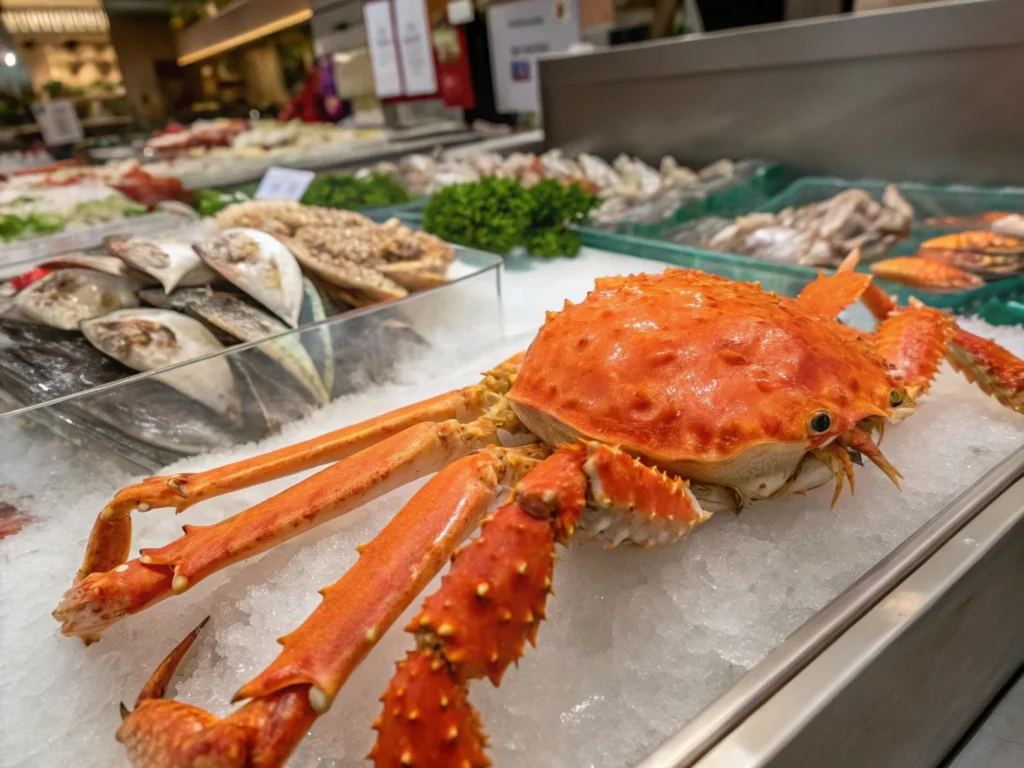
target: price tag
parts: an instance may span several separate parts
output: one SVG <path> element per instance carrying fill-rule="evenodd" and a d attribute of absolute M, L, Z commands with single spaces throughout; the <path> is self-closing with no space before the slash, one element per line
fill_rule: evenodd
<path fill-rule="evenodd" d="M 270 167 L 263 176 L 253 198 L 259 200 L 300 200 L 315 176 L 315 171 L 293 169 L 278 167 Z"/>
<path fill-rule="evenodd" d="M 73 144 L 83 139 L 84 135 L 83 129 L 72 102 L 65 99 L 42 102 L 38 102 L 32 105 L 32 111 L 46 146 L 59 146 Z"/>

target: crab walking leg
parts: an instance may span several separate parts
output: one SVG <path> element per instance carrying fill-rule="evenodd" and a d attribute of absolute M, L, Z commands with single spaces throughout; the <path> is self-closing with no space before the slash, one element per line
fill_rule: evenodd
<path fill-rule="evenodd" d="M 126 715 L 117 737 L 126 745 L 131 762 L 139 766 L 169 768 L 197 765 L 281 766 L 317 716 L 326 710 L 343 682 L 420 590 L 434 577 L 496 497 L 501 484 L 512 484 L 548 453 L 544 446 L 536 445 L 515 449 L 490 447 L 456 461 L 427 483 L 362 551 L 356 564 L 335 584 L 321 591 L 323 602 L 297 630 L 281 640 L 283 651 L 267 670 L 242 689 L 236 697 L 253 699 L 222 721 L 199 708 L 149 697 L 162 694 L 189 638 L 168 657 L 148 683 L 134 711 Z"/>
<path fill-rule="evenodd" d="M 947 360 L 970 381 L 977 384 L 985 393 L 994 397 L 1001 403 L 1019 413 L 1024 413 L 1024 361 L 993 341 L 979 337 L 955 326 L 947 353 Z"/>
<path fill-rule="evenodd" d="M 954 323 L 945 350 L 946 360 L 966 378 L 1004 405 L 1017 412 L 1024 413 L 1024 362 L 997 343 L 969 333 Z M 885 320 L 900 308 L 880 289 L 872 284 L 861 299 L 878 320 Z"/>
<path fill-rule="evenodd" d="M 871 276 L 866 274 L 846 271 L 827 276 L 820 272 L 815 280 L 804 287 L 795 300 L 798 305 L 810 312 L 824 318 L 833 319 L 843 311 L 859 300 L 871 283 Z"/>
<path fill-rule="evenodd" d="M 486 374 L 481 383 L 435 397 L 315 438 L 260 455 L 202 472 L 153 477 L 121 490 L 101 512 L 93 527 L 84 560 L 77 576 L 78 581 L 94 572 L 109 570 L 127 559 L 131 541 L 130 513 L 136 509 L 140 511 L 170 507 L 179 512 L 201 501 L 343 459 L 419 423 L 444 421 L 454 419 L 464 422 L 480 417 L 508 391 L 522 358 L 520 353 Z"/>
<path fill-rule="evenodd" d="M 184 526 L 185 536 L 159 549 L 144 549 L 140 558 L 107 571 L 93 573 L 67 591 L 53 616 L 62 622 L 62 632 L 92 642 L 107 627 L 127 615 L 136 613 L 174 593 L 180 593 L 215 571 L 262 552 L 309 529 L 356 508 L 389 491 L 434 472 L 474 450 L 498 442 L 498 427 L 518 430 L 518 422 L 508 407 L 499 407 L 483 418 L 466 425 L 455 421 L 420 424 L 337 463 L 249 509 L 209 526 Z"/>
<path fill-rule="evenodd" d="M 438 592 L 427 599 L 407 630 L 416 634 L 417 648 L 402 661 L 382 699 L 384 710 L 374 725 L 379 737 L 369 756 L 378 768 L 481 768 L 489 764 L 478 716 L 467 701 L 466 682 L 486 676 L 497 686 L 508 667 L 522 656 L 527 641 L 535 645 L 539 622 L 545 618 L 545 600 L 551 589 L 556 542 L 564 545 L 582 520 L 587 504 L 602 516 L 619 514 L 618 526 L 638 533 L 641 545 L 651 543 L 648 528 L 656 521 L 672 533 L 664 539 L 677 538 L 708 517 L 696 504 L 685 483 L 637 463 L 628 455 L 599 444 L 565 447 L 539 465 L 517 485 L 513 499 L 483 522 L 480 535 L 458 553 Z"/>
<path fill-rule="evenodd" d="M 894 373 L 906 389 L 911 399 L 915 400 L 929 389 L 948 346 L 953 327 L 953 319 L 936 309 L 918 305 L 891 314 L 877 326 L 873 347 L 881 358 L 894 367 Z"/>

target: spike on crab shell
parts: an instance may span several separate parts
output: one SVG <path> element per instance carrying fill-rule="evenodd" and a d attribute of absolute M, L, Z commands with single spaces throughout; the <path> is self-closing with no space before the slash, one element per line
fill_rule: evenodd
<path fill-rule="evenodd" d="M 435 657 L 427 649 L 409 652 L 406 659 L 398 664 L 397 671 L 383 697 L 383 712 L 374 724 L 379 736 L 369 756 L 379 768 L 391 768 L 396 765 L 428 767 L 442 765 L 475 768 L 485 768 L 491 764 L 483 751 L 486 744 L 478 716 L 468 702 L 465 687 L 455 682 L 447 666 L 434 664 Z"/>
<path fill-rule="evenodd" d="M 839 274 L 855 271 L 856 267 L 859 265 L 862 255 L 860 247 L 856 247 L 846 256 L 836 269 L 836 273 Z"/>
<path fill-rule="evenodd" d="M 537 617 L 543 614 L 554 562 L 555 532 L 550 520 L 534 517 L 513 501 L 495 512 L 492 521 L 483 526 L 481 536 L 466 546 L 447 575 L 443 577 L 440 590 L 425 600 L 421 613 L 414 618 L 406 629 L 416 633 L 421 647 L 436 648 L 449 665 L 456 680 L 462 681 L 486 676 L 497 686 L 506 668 L 520 657 L 525 639 L 536 632 Z M 485 599 L 480 598 L 479 587 L 486 582 Z"/>

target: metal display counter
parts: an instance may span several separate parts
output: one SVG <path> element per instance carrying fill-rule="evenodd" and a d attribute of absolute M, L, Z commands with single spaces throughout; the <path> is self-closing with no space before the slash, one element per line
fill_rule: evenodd
<path fill-rule="evenodd" d="M 711 34 L 651 44 L 629 45 L 591 54 L 545 58 L 540 63 L 541 96 L 547 145 L 570 152 L 633 153 L 650 162 L 669 154 L 692 166 L 724 157 L 755 157 L 786 162 L 805 174 L 987 184 L 1019 184 L 1024 174 L 1024 104 L 1012 95 L 1024 92 L 1024 4 L 1016 0 L 980 0 L 944 3 Z"/>
<path fill-rule="evenodd" d="M 707 768 L 810 765 L 849 766 L 938 766 L 977 716 L 1024 661 L 1024 608 L 1017 597 L 1024 570 L 1024 447 L 998 465 L 800 629 L 730 691 L 646 759 L 641 768 Z"/>
<path fill-rule="evenodd" d="M 1005 654 L 1021 621 L 1012 597 L 1020 578 L 1024 501 L 1024 449 L 1016 451 L 947 506 L 934 500 L 937 515 L 800 628 L 695 717 L 672 711 L 672 727 L 691 722 L 643 763 L 647 768 L 692 765 L 927 765 L 887 758 L 867 748 L 886 744 L 891 734 L 872 731 L 864 709 L 884 726 L 902 723 L 872 696 L 871 675 L 885 675 L 889 686 L 942 700 L 957 712 L 932 724 L 944 730 L 934 741 L 934 754 L 946 750 L 1012 670 L 1013 654 L 1024 652 L 1022 642 Z M 181 626 L 192 626 L 193 613 L 214 614 L 206 653 L 229 654 L 237 601 L 246 589 L 283 588 L 275 575 L 303 550 L 328 573 L 307 574 L 298 562 L 294 584 L 254 614 L 279 614 L 301 600 L 346 567 L 327 540 L 348 530 L 346 521 L 278 554 L 244 566 L 229 579 L 210 580 L 215 593 L 196 591 L 154 607 L 151 621 L 140 619 L 102 642 L 96 657 L 57 635 L 48 613 L 71 574 L 95 510 L 136 471 L 152 472 L 155 466 L 106 439 L 86 439 L 80 430 L 59 440 L 32 417 L 62 417 L 104 393 L 96 392 L 0 418 L 0 433 L 5 439 L 0 481 L 12 503 L 39 517 L 10 539 L 9 588 L 25 573 L 41 574 L 47 584 L 33 587 L 32 605 L 10 613 L 29 617 L 11 637 L 0 671 L 20 670 L 29 654 L 54 660 L 52 684 L 79 691 L 82 675 L 103 672 L 87 695 L 64 700 L 75 715 L 56 719 L 49 710 L 16 705 L 17 684 L 0 698 L 13 724 L 9 758 L 25 765 L 41 753 L 72 750 L 83 765 L 117 765 L 122 752 L 110 736 L 116 728 L 117 697 L 132 696 Z M 512 257 L 506 263 L 498 302 L 495 271 L 329 323 L 338 329 L 337 342 L 366 357 L 368 340 L 356 324 L 375 317 L 410 325 L 430 346 L 416 345 L 391 395 L 405 402 L 451 388 L 450 377 L 521 349 L 548 310 L 582 298 L 598 276 L 663 269 L 663 263 L 585 248 L 576 259 L 541 260 Z M 722 517 L 718 530 L 703 531 L 678 547 L 640 552 L 573 547 L 557 574 L 558 598 L 538 645 L 499 691 L 474 687 L 475 700 L 493 708 L 507 703 L 528 714 L 542 707 L 563 734 L 573 734 L 575 724 L 559 716 L 559 705 L 572 715 L 582 703 L 596 709 L 617 698 L 609 671 L 615 669 L 588 625 L 585 639 L 566 631 L 588 614 L 603 628 L 615 617 L 649 622 L 652 610 L 638 594 L 647 573 L 701 559 L 692 546 L 729 547 L 730 530 L 745 518 Z M 345 687 L 327 722 L 315 729 L 292 765 L 353 764 L 362 756 L 382 680 Z M 498 765 L 582 765 L 584 758 L 556 739 L 512 749 L 515 720 L 484 712 Z M 380 411 L 384 393 L 354 389 L 308 420 L 287 425 L 277 445 L 294 442 L 298 426 L 317 433 Z M 254 646 L 246 646 L 239 666 L 226 657 L 188 667 L 178 695 L 219 674 L 242 674 L 252 662 Z M 947 684 L 963 689 L 966 674 L 986 675 L 972 696 L 939 694 L 920 683 L 931 665 L 941 665 Z M 144 545 L 168 541 L 180 530 L 172 514 L 139 516 Z M 392 630 L 368 663 L 387 676 L 406 639 Z M 607 677 L 602 682 L 566 664 L 566 636 L 577 640 L 576 663 L 591 655 Z M 857 515 L 848 496 L 832 514 L 820 492 L 813 516 L 829 522 Z M 827 752 L 834 723 L 858 740 L 841 760 Z M 213 522 L 226 510 L 213 501 L 189 511 L 189 524 Z M 779 504 L 774 514 L 751 513 L 767 526 L 801 523 Z M 948 655 L 917 650 L 938 631 L 950 634 Z M 640 724 L 640 713 L 631 710 L 619 729 L 604 729 L 606 742 L 622 742 L 621 733 Z M 256 653 L 269 653 L 279 629 L 256 624 L 238 631 L 266 634 Z M 919 497 L 934 479 L 908 471 L 907 490 Z M 750 726 L 779 743 L 743 741 L 719 758 Z M 112 396 L 143 385 L 153 375 L 133 377 L 106 390 Z M 976 628 L 983 634 L 969 654 L 952 638 Z M 879 477 L 869 469 L 858 473 L 858 504 L 863 495 Z M 205 688 L 225 701 L 235 681 L 229 677 Z M 386 501 L 366 518 L 384 521 L 402 496 Z M 371 534 L 357 526 L 342 548 L 345 552 Z M 233 503 L 242 506 L 267 497 L 268 489 L 259 488 Z M 639 643 L 660 659 L 669 642 Z M 223 353 L 229 359 L 257 353 L 250 345 Z M 40 547 L 55 530 L 70 532 L 57 543 Z M 211 464 L 206 456 L 180 468 L 190 471 Z M 610 572 L 623 577 L 595 587 L 593 581 Z M 933 712 L 919 701 L 904 716 Z M 967 585 L 973 599 L 957 624 Z M 647 734 L 638 758 L 658 742 Z M 541 746 L 563 750 L 538 760 Z M 552 670 L 574 669 L 555 683 Z M 75 723 L 72 733 L 61 732 L 64 721 Z M 616 758 L 595 765 L 630 764 Z"/>
<path fill-rule="evenodd" d="M 277 158 L 258 165 L 248 163 L 237 172 L 220 174 L 213 176 L 209 174 L 183 173 L 180 178 L 187 189 L 231 187 L 259 180 L 270 165 L 276 165 L 320 172 L 353 170 L 383 161 L 396 160 L 410 153 L 429 152 L 439 147 L 459 146 L 479 141 L 482 137 L 474 131 L 460 131 L 404 141 L 371 142 L 365 147 L 342 146 L 337 148 L 327 148 L 314 154 Z"/>
<path fill-rule="evenodd" d="M 547 146 L 595 154 L 633 153 L 652 163 L 667 154 L 696 165 L 722 157 L 759 157 L 789 164 L 797 173 L 981 184 L 1020 184 L 1024 174 L 1024 109 L 1008 96 L 1024 89 L 1024 4 L 1013 0 L 952 3 L 729 32 L 542 60 L 540 80 Z M 644 768 L 778 768 L 811 765 L 908 768 L 939 766 L 1024 661 L 1024 611 L 1019 594 L 1024 578 L 1024 446 L 1006 458 L 800 628 L 726 692 L 639 764 Z M 953 765 L 969 765 L 970 744 Z"/>

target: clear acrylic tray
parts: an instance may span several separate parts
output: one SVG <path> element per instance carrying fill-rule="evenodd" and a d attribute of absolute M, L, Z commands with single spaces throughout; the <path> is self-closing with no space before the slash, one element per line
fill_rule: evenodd
<path fill-rule="evenodd" d="M 394 301 L 362 308 L 259 341 L 229 347 L 222 352 L 152 372 L 134 375 L 79 393 L 40 402 L 39 387 L 0 390 L 0 413 L 45 427 L 80 446 L 118 456 L 150 470 L 178 457 L 262 438 L 295 419 L 310 415 L 327 395 L 334 399 L 369 383 L 386 381 L 396 365 L 409 357 L 430 354 L 438 343 L 450 344 L 464 334 L 468 345 L 485 344 L 501 334 L 499 257 L 456 246 L 458 256 L 449 269 L 450 282 Z M 162 372 L 201 381 L 223 365 L 230 366 L 242 418 L 234 424 L 160 382 Z M 324 389 L 304 384 L 274 361 L 281 359 L 281 349 L 293 349 L 300 344 L 315 368 Z M 38 427 L 23 434 L 38 440 Z"/>

